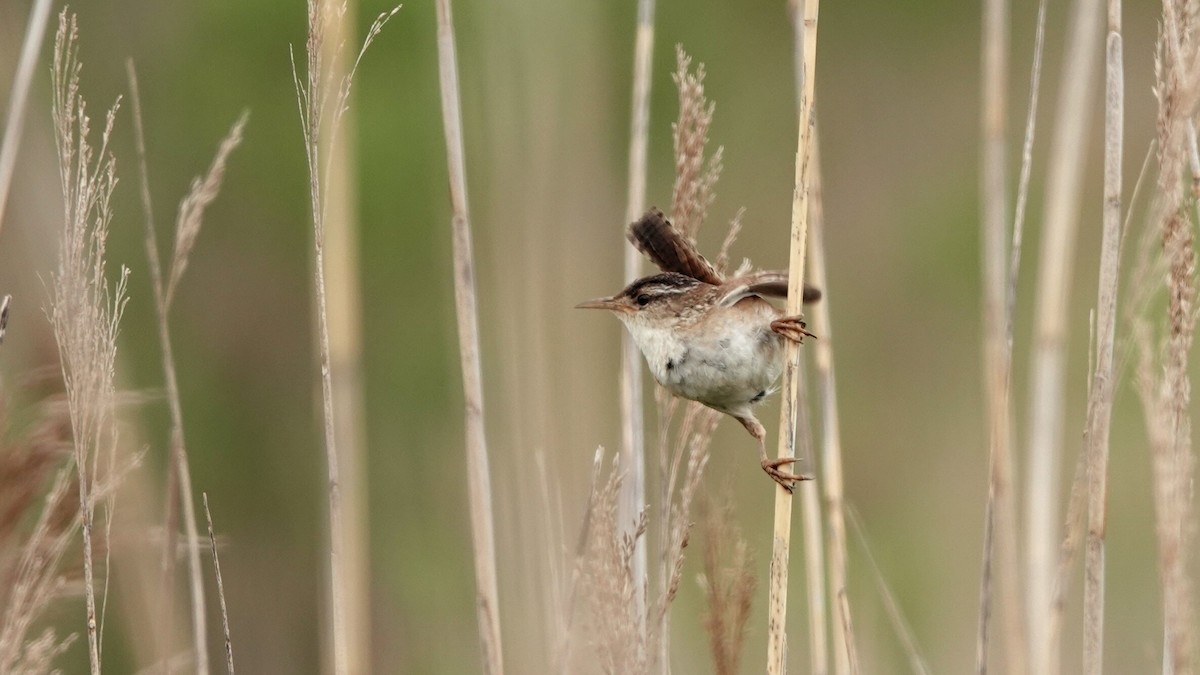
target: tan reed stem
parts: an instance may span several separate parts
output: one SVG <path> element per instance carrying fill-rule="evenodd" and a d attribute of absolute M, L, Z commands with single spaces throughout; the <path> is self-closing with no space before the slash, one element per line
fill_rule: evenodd
<path fill-rule="evenodd" d="M 1026 581 L 1030 672 L 1038 675 L 1057 671 L 1058 643 L 1049 636 L 1059 523 L 1067 327 L 1066 321 L 1087 146 L 1085 141 L 1090 124 L 1092 94 L 1099 46 L 1100 2 L 1096 0 L 1077 0 L 1072 12 L 1047 179 L 1043 245 L 1040 254 L 1031 367 L 1030 426 L 1026 524 Z"/>
<path fill-rule="evenodd" d="M 1121 235 L 1124 83 L 1120 0 L 1108 0 L 1107 8 L 1103 225 L 1096 320 L 1097 343 L 1095 368 L 1088 403 L 1088 420 L 1086 441 L 1088 510 L 1084 562 L 1083 675 L 1101 675 L 1103 660 L 1103 634 L 1105 607 L 1105 542 L 1107 519 L 1107 488 L 1110 426 L 1113 402 L 1114 350 Z"/>
<path fill-rule="evenodd" d="M 629 333 L 622 330 L 622 356 L 620 378 L 620 403 L 622 426 L 621 465 L 627 473 L 621 487 L 619 522 L 627 534 L 631 534 L 638 517 L 645 507 L 646 477 L 644 405 L 639 352 Z M 649 101 L 654 33 L 655 0 L 638 0 L 637 28 L 635 40 L 627 198 L 625 224 L 635 222 L 646 209 L 647 154 L 649 121 Z M 644 640 L 645 634 L 647 562 L 648 556 L 645 537 L 636 538 L 632 572 L 636 590 L 637 614 Z M 627 284 L 640 276 L 641 256 L 632 244 L 626 243 L 624 250 L 624 279 Z M 664 670 L 668 661 L 664 656 L 670 642 L 663 635 L 659 662 Z"/>
<path fill-rule="evenodd" d="M 812 118 L 819 0 L 804 0 L 802 42 L 804 55 L 803 84 L 798 117 L 798 143 L 795 164 L 795 182 L 793 195 L 789 271 L 789 290 L 786 310 L 788 315 L 799 315 L 802 311 L 804 269 L 809 220 L 810 149 L 812 137 Z M 787 598 L 792 508 L 792 494 L 780 486 L 775 489 L 774 529 L 769 584 L 767 671 L 769 675 L 780 675 L 786 671 L 787 640 L 786 629 Z M 787 340 L 782 386 L 783 401 L 781 406 L 778 457 L 794 457 L 796 411 L 798 392 L 797 364 L 800 358 L 799 345 Z"/>
<path fill-rule="evenodd" d="M 802 538 L 804 543 L 806 588 L 808 603 L 809 650 L 811 675 L 826 675 L 829 670 L 829 621 L 826 591 L 826 555 L 820 489 L 820 485 L 814 481 L 805 481 L 796 486 L 801 500 L 802 522 Z M 797 106 L 798 111 L 804 89 L 804 74 L 803 9 L 799 0 L 788 0 L 788 11 L 793 24 L 793 51 Z M 799 389 L 796 409 L 798 418 L 798 451 L 812 458 L 813 441 L 812 422 L 809 410 L 804 362 L 802 358 L 798 363 L 797 376 L 801 382 Z M 814 127 L 814 149 L 811 159 L 812 165 L 809 212 L 813 229 L 823 227 L 824 221 L 822 191 L 822 176 L 817 144 L 817 134 Z"/>
<path fill-rule="evenodd" d="M 501 675 L 503 671 L 491 490 L 488 455 L 484 431 L 483 402 L 472 239 L 469 220 L 456 48 L 450 0 L 437 0 L 439 73 L 442 111 L 447 150 L 451 204 L 453 210 L 452 227 L 456 309 L 466 408 L 466 463 L 477 590 L 477 610 L 484 674 Z"/>

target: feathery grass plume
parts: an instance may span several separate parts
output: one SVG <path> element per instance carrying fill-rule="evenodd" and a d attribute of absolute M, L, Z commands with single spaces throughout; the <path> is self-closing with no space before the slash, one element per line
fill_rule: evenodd
<path fill-rule="evenodd" d="M 60 637 L 49 627 L 36 636 L 29 634 L 54 601 L 65 593 L 69 572 L 62 569 L 63 557 L 77 533 L 79 502 L 71 497 L 76 488 L 69 465 L 70 422 L 64 406 L 39 405 L 32 426 L 19 432 L 12 431 L 7 397 L 0 391 L 0 512 L 0 605 L 0 673 L 39 675 L 52 672 L 54 659 L 73 642 L 74 635 Z"/>
<path fill-rule="evenodd" d="M 794 8 L 793 24 L 796 29 L 794 55 L 797 66 L 797 149 L 795 159 L 791 223 L 790 228 L 788 296 L 785 313 L 792 316 L 801 315 L 810 214 L 811 156 L 814 137 L 814 99 L 819 0 L 804 0 L 803 9 Z M 768 607 L 767 672 L 771 675 L 780 675 L 786 671 L 787 637 L 786 621 L 792 509 L 792 494 L 781 486 L 775 490 L 772 549 L 769 578 Z M 794 458 L 801 382 L 799 366 L 800 354 L 796 343 L 788 341 L 785 348 L 777 457 Z M 825 470 L 834 472 L 836 479 L 833 495 L 840 495 L 840 455 L 833 451 L 824 457 Z M 831 385 L 826 392 L 826 420 L 836 420 L 835 396 Z M 849 626 L 848 603 L 840 603 L 844 609 L 842 625 Z M 830 512 L 830 526 L 840 522 L 840 513 Z M 827 361 L 829 382 L 832 386 L 832 361 Z M 834 437 L 826 440 L 836 448 L 836 431 Z M 853 655 L 852 642 L 847 642 L 848 651 Z M 844 551 L 844 524 L 841 535 Z M 827 303 L 820 303 L 818 307 L 825 308 Z M 844 592 L 837 599 L 844 600 Z"/>
<path fill-rule="evenodd" d="M 676 70 L 672 77 L 678 90 L 679 110 L 678 120 L 672 125 L 675 166 L 675 178 L 671 203 L 672 221 L 679 230 L 694 239 L 706 217 L 715 196 L 714 188 L 722 170 L 723 147 L 718 147 L 712 155 L 706 158 L 708 135 L 715 111 L 715 104 L 706 98 L 704 87 L 705 69 L 703 64 L 699 64 L 693 73 L 691 69 L 691 57 L 677 44 L 676 49 Z"/>
<path fill-rule="evenodd" d="M 108 527 L 112 508 L 111 481 L 115 481 L 118 432 L 115 407 L 115 374 L 116 340 L 126 299 L 128 272 L 123 266 L 115 286 L 106 277 L 105 250 L 111 214 L 110 199 L 116 184 L 115 160 L 108 147 L 119 99 L 108 112 L 98 148 L 92 148 L 86 104 L 79 91 L 78 31 L 75 16 L 64 9 L 60 15 L 54 50 L 52 108 L 63 193 L 64 221 L 57 269 L 52 278 L 49 314 L 58 347 L 70 413 L 80 505 L 89 663 L 93 675 L 100 674 L 103 615 L 97 610 L 96 569 L 93 530 L 98 505 Z M 108 596 L 106 582 L 101 600 Z"/>
<path fill-rule="evenodd" d="M 650 671 L 647 639 L 640 629 L 645 619 L 638 616 L 637 596 L 646 592 L 645 588 L 639 589 L 633 573 L 633 560 L 637 540 L 645 536 L 648 520 L 645 510 L 637 516 L 631 529 L 619 521 L 619 500 L 624 473 L 618 461 L 613 461 L 587 515 L 588 527 L 579 570 L 589 634 L 598 664 L 605 674 L 642 675 Z"/>
<path fill-rule="evenodd" d="M 1193 582 L 1188 571 L 1191 541 L 1194 535 L 1191 478 L 1195 464 L 1190 425 L 1190 385 L 1188 369 L 1196 319 L 1196 284 L 1194 228 L 1195 194 L 1188 195 L 1184 188 L 1186 165 L 1196 162 L 1195 135 L 1192 120 L 1200 93 L 1192 20 L 1180 17 L 1174 3 L 1165 2 L 1155 62 L 1156 92 L 1159 104 L 1156 141 L 1159 178 L 1149 226 L 1143 235 L 1135 267 L 1132 331 L 1137 360 L 1135 379 L 1145 418 L 1151 457 L 1159 572 L 1162 586 L 1164 626 L 1164 672 L 1176 674 L 1194 673 L 1195 611 L 1191 597 Z M 1165 280 L 1165 317 L 1158 321 L 1150 315 L 1164 303 L 1158 297 L 1160 280 Z"/>
<path fill-rule="evenodd" d="M 681 402 L 662 387 L 656 387 L 656 401 L 659 412 L 658 448 L 660 473 L 660 499 L 656 526 L 660 543 L 657 597 L 653 606 L 646 607 L 653 625 L 648 639 L 654 649 L 652 660 L 664 673 L 670 672 L 670 607 L 679 585 L 685 548 L 690 534 L 690 514 L 694 495 L 707 464 L 712 435 L 721 415 L 697 402 Z M 679 104 L 678 118 L 672 126 L 675 175 L 671 206 L 672 220 L 683 236 L 694 241 L 715 197 L 714 189 L 722 168 L 720 147 L 707 158 L 708 133 L 716 106 L 706 98 L 704 86 L 704 67 L 701 63 L 692 71 L 692 60 L 678 44 L 676 50 L 676 70 L 672 76 L 677 88 Z M 719 272 L 723 274 L 728 263 L 729 250 L 740 231 L 743 210 L 739 210 L 732 222 L 718 257 Z M 684 411 L 675 436 L 671 437 L 672 422 L 682 403 Z"/>
<path fill-rule="evenodd" d="M 52 2 L 48 0 L 37 0 L 33 4 L 24 36 L 19 61 L 16 68 L 2 142 L 0 140 L 0 231 L 3 227 L 6 204 L 16 166 L 17 153 L 20 142 L 29 92 L 49 17 Z M 3 328 L 0 324 L 0 340 L 2 340 Z"/>
<path fill-rule="evenodd" d="M 144 240 L 155 303 L 167 399 L 171 420 L 170 443 L 170 462 L 167 481 L 167 512 L 163 558 L 164 602 L 170 604 L 172 595 L 177 513 L 175 507 L 177 499 L 182 503 L 187 541 L 192 615 L 193 649 L 198 673 L 207 673 L 209 669 L 206 641 L 206 612 L 199 550 L 200 546 L 188 456 L 186 448 L 177 376 L 169 327 L 169 314 L 176 286 L 181 278 L 202 224 L 204 210 L 218 196 L 228 157 L 241 142 L 248 113 L 244 112 L 221 143 L 207 173 L 193 180 L 189 191 L 180 203 L 177 216 L 174 253 L 169 269 L 169 282 L 164 285 L 149 185 L 144 132 L 138 82 L 131 58 L 127 66 L 133 112 L 135 138 L 140 170 L 140 191 L 145 216 Z M 173 614 L 168 609 L 163 612 L 164 621 L 170 623 Z"/>
<path fill-rule="evenodd" d="M 325 239 L 326 193 L 330 163 L 325 156 L 336 144 L 343 116 L 348 109 L 350 95 L 357 68 L 369 46 L 400 7 L 379 14 L 370 27 L 352 64 L 342 77 L 336 78 L 336 70 L 324 60 L 326 31 L 345 14 L 345 0 L 307 0 L 306 78 L 301 81 L 293 52 L 291 62 L 309 174 L 310 202 L 314 232 L 314 288 L 318 333 L 326 471 L 330 546 L 329 567 L 331 631 L 334 671 L 340 675 L 349 672 L 351 662 L 366 663 L 366 655 L 351 654 L 346 629 L 346 594 L 351 582 L 344 561 L 345 529 L 343 525 L 339 470 L 339 453 L 336 440 L 331 358 L 325 274 Z M 333 61 L 339 61 L 343 46 L 340 42 L 333 51 Z"/>
<path fill-rule="evenodd" d="M 703 620 L 716 675 L 736 675 L 744 645 L 746 630 L 753 597 L 757 584 L 752 556 L 734 515 L 732 497 L 728 496 L 720 503 L 705 502 L 701 519 L 703 539 L 703 573 L 699 579 L 700 588 L 704 591 L 707 605 L 703 616 Z"/>
<path fill-rule="evenodd" d="M 465 161 L 456 41 L 450 0 L 436 0 L 439 79 L 443 124 L 446 146 L 450 198 L 453 215 L 451 221 L 456 314 L 465 403 L 466 467 L 477 593 L 476 609 L 484 672 L 488 675 L 504 673 L 498 585 L 495 560 L 494 522 L 488 450 L 484 425 L 483 399 L 473 247 L 466 186 Z"/>

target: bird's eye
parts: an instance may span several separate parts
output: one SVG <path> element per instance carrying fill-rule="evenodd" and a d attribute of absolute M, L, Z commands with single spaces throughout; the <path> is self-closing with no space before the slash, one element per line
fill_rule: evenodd
<path fill-rule="evenodd" d="M 645 306 L 649 303 L 651 299 L 649 295 L 645 294 L 639 294 L 636 298 L 636 303 L 640 306 Z"/>

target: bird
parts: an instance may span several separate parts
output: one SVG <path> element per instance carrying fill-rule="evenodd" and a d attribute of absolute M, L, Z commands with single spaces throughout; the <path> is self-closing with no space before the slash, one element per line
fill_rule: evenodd
<path fill-rule="evenodd" d="M 787 298 L 788 274 L 782 271 L 757 271 L 724 278 L 685 235 L 666 218 L 661 210 L 653 207 L 628 227 L 627 239 L 660 269 L 659 273 L 637 279 L 615 295 L 580 302 L 575 308 L 609 310 L 623 323 L 640 350 L 654 379 L 673 395 L 699 403 L 736 419 L 758 443 L 762 469 L 777 483 L 790 493 L 795 481 L 810 480 L 811 476 L 782 470 L 796 458 L 769 458 L 765 446 L 765 430 L 752 410 L 774 391 L 783 369 L 786 339 L 802 344 L 804 337 L 812 337 L 802 316 L 788 316 L 765 298 Z M 805 283 L 802 300 L 807 304 L 821 299 L 820 290 Z"/>

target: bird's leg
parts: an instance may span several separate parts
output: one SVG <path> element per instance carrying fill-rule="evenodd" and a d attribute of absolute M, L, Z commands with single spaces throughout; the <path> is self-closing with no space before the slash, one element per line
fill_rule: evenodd
<path fill-rule="evenodd" d="M 813 476 L 809 475 L 788 473 L 779 469 L 779 467 L 796 462 L 798 458 L 781 458 L 771 459 L 768 455 L 765 448 L 765 429 L 753 415 L 734 416 L 759 443 L 760 463 L 763 469 L 773 480 L 790 493 L 794 490 L 794 481 L 812 480 Z"/>
<path fill-rule="evenodd" d="M 772 331 L 784 337 L 797 343 L 802 343 L 805 336 L 816 338 L 816 336 L 806 330 L 806 323 L 801 315 L 780 318 L 771 322 L 770 327 Z"/>

